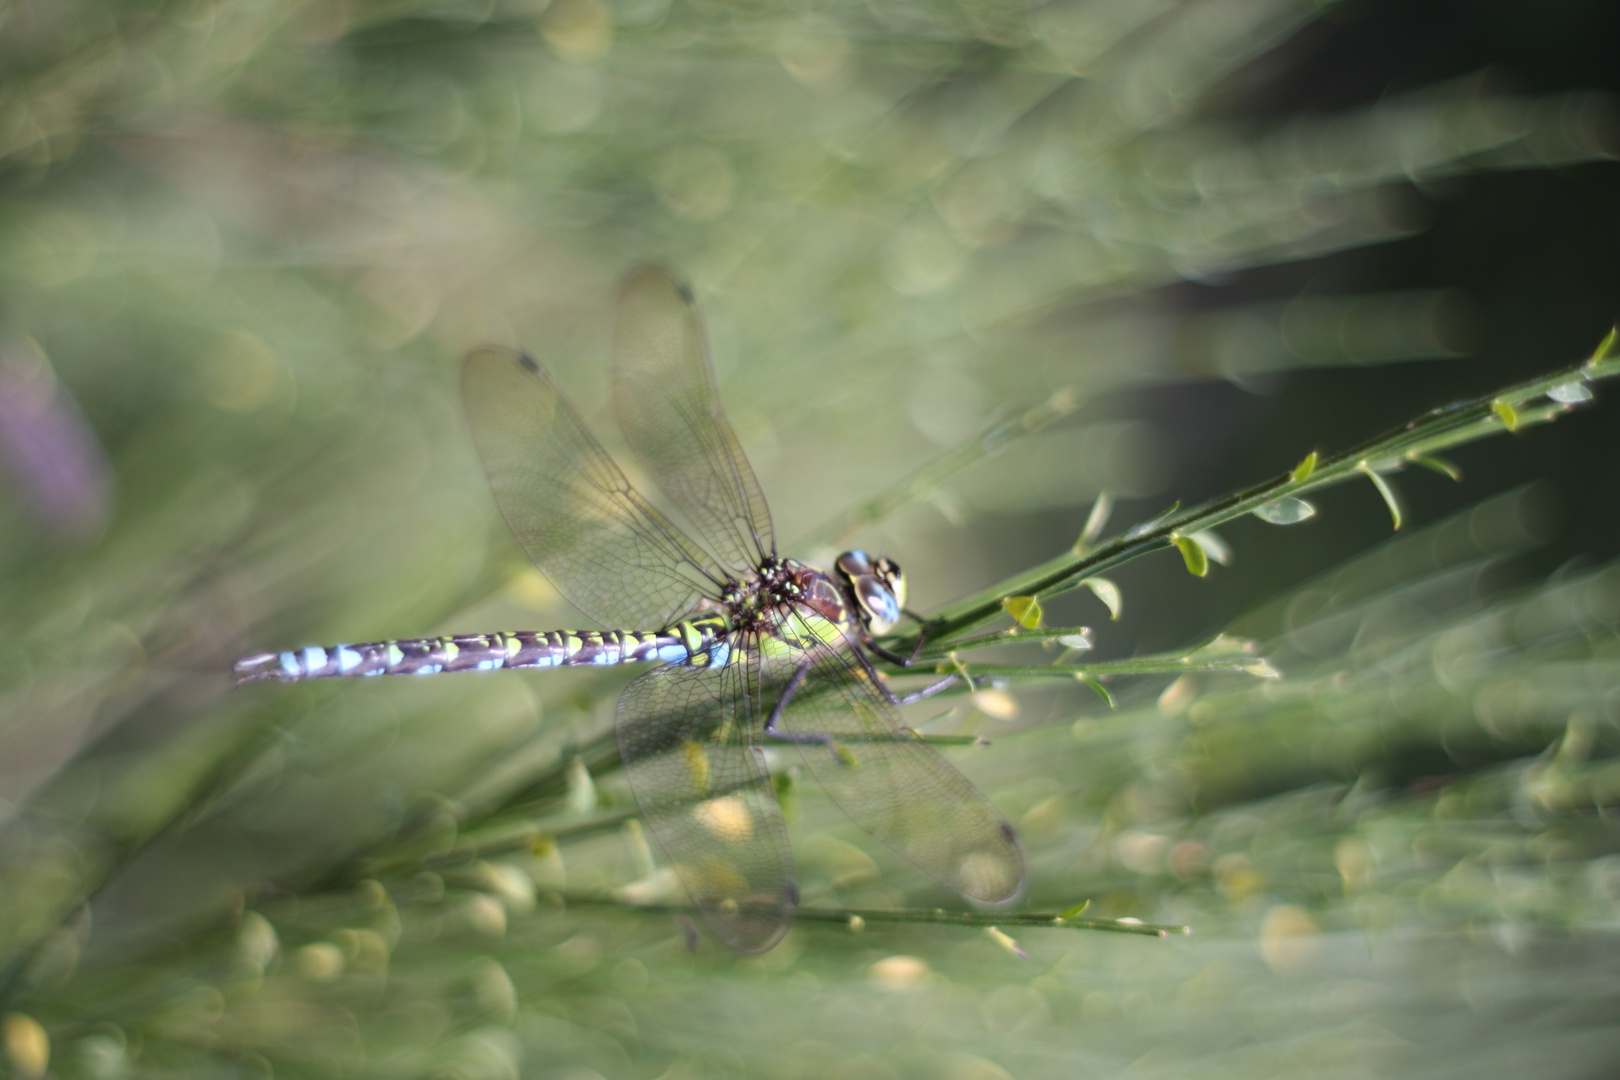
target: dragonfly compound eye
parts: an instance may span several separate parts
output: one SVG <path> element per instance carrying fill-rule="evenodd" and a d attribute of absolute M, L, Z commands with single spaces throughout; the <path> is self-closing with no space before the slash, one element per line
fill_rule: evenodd
<path fill-rule="evenodd" d="M 857 550 L 851 550 L 840 555 L 836 562 L 836 568 L 839 573 L 846 578 L 853 579 L 874 573 L 872 562 L 869 555 L 863 551 Z"/>
<path fill-rule="evenodd" d="M 883 556 L 875 563 L 874 572 L 884 583 L 894 598 L 897 609 L 904 608 L 906 601 L 906 584 L 903 572 L 897 563 Z"/>
<path fill-rule="evenodd" d="M 888 631 L 899 621 L 901 605 L 888 584 L 876 577 L 868 575 L 860 578 L 855 582 L 856 594 L 862 610 L 863 621 L 869 633 L 880 636 Z"/>

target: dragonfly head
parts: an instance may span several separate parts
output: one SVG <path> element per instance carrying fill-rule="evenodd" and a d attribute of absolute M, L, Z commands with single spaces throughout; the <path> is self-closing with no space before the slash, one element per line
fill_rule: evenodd
<path fill-rule="evenodd" d="M 884 635 L 900 620 L 906 597 L 904 574 L 898 565 L 886 557 L 873 558 L 863 551 L 855 550 L 839 555 L 835 565 L 838 581 L 866 632 L 874 636 Z"/>

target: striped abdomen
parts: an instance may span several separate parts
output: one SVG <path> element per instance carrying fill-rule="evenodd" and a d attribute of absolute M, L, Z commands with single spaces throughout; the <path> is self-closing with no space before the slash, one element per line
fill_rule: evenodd
<path fill-rule="evenodd" d="M 405 674 L 437 674 L 443 672 L 651 662 L 692 662 L 725 665 L 730 651 L 724 637 L 729 629 L 723 617 L 713 616 L 684 622 L 659 633 L 611 631 L 527 631 L 400 640 L 324 647 L 314 646 L 286 652 L 258 654 L 241 659 L 233 666 L 238 683 L 264 679 L 294 681 L 308 678 Z"/>

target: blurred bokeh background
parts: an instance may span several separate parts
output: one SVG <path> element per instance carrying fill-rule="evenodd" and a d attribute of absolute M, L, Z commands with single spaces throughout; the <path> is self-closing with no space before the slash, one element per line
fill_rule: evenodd
<path fill-rule="evenodd" d="M 1110 531 L 1269 476 L 1439 405 L 1570 363 L 1591 351 L 1620 311 L 1619 7 L 1605 0 L 1526 4 L 1380 0 L 911 0 L 782 4 L 688 0 L 191 0 L 164 4 L 17 0 L 0 8 L 0 982 L 0 1040 L 19 1076 L 898 1077 L 1607 1075 L 1620 1055 L 1620 831 L 1620 645 L 1620 413 L 1605 399 L 1553 425 L 1465 449 L 1462 481 L 1403 474 L 1408 523 L 1398 536 L 1370 484 L 1327 493 L 1310 523 L 1226 529 L 1234 561 L 1197 580 L 1168 552 L 1123 568 L 1118 620 L 1085 590 L 1048 606 L 1052 624 L 1092 624 L 1098 658 L 1189 648 L 1222 630 L 1252 636 L 1284 677 L 1119 680 L 1113 712 L 1085 687 L 1011 686 L 991 714 L 958 703 L 914 716 L 991 742 L 951 753 L 1020 828 L 1032 870 L 1024 907 L 1191 925 L 1185 939 L 1028 930 L 1021 958 L 978 930 L 807 922 L 762 958 L 728 955 L 678 917 L 610 901 L 668 901 L 604 739 L 622 674 L 559 672 L 232 689 L 233 657 L 297 644 L 580 624 L 504 534 L 459 413 L 458 357 L 491 339 L 538 354 L 616 452 L 607 393 L 608 304 L 626 268 L 656 260 L 691 279 L 707 316 L 722 393 L 792 553 L 819 557 L 852 540 L 899 558 L 923 612 L 1065 551 L 1101 491 L 1118 500 Z M 784 774 L 806 903 L 821 907 L 960 906 Z M 824 527 L 1010 416 L 1047 403 L 1061 414 L 844 537 Z"/>

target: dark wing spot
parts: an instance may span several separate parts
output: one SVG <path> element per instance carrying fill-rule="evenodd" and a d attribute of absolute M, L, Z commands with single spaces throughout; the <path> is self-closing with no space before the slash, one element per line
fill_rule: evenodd
<path fill-rule="evenodd" d="M 526 353 L 519 353 L 517 357 L 518 363 L 532 373 L 535 374 L 540 374 L 540 368 L 537 362 Z"/>
<path fill-rule="evenodd" d="M 696 301 L 693 293 L 689 285 L 683 281 L 675 283 L 677 291 L 683 300 L 689 305 L 695 305 Z"/>

